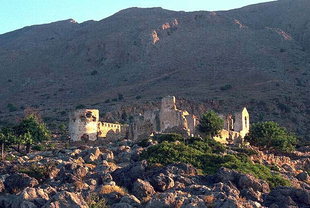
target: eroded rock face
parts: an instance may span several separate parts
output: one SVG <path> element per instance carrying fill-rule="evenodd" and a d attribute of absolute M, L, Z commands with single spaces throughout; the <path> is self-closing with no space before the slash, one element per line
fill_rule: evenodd
<path fill-rule="evenodd" d="M 303 208 L 310 207 L 310 190 L 305 190 L 288 187 L 278 187 L 273 190 L 267 195 L 265 200 L 264 205 L 268 207 L 281 207 L 285 208 L 292 207 L 301 207 Z"/>
<path fill-rule="evenodd" d="M 269 192 L 270 190 L 268 183 L 262 180 L 260 180 L 248 174 L 243 174 L 236 171 L 225 168 L 221 168 L 212 178 L 215 182 L 232 183 L 238 188 L 242 190 L 243 189 L 251 188 L 255 191 L 259 191 L 265 193 Z"/>
<path fill-rule="evenodd" d="M 87 204 L 81 195 L 66 191 L 64 191 L 58 193 L 52 197 L 51 201 L 44 205 L 43 208 L 84 208 L 88 208 L 88 206 Z"/>
<path fill-rule="evenodd" d="M 21 191 L 25 188 L 29 187 L 33 187 L 39 184 L 37 180 L 34 178 L 32 178 L 25 174 L 21 173 L 18 173 L 11 175 L 5 179 L 4 183 L 5 187 L 6 190 L 11 193 L 17 193 Z"/>

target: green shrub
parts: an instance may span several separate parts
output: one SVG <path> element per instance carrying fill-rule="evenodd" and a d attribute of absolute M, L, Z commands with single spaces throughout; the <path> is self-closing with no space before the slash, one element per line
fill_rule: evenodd
<path fill-rule="evenodd" d="M 271 121 L 265 122 L 256 123 L 252 125 L 249 134 L 244 139 L 254 146 L 258 146 L 262 149 L 266 149 L 273 150 L 281 152 L 290 152 L 294 150 L 297 143 L 297 138 L 292 134 L 287 131 L 284 127 L 280 127 L 277 123 Z"/>
<path fill-rule="evenodd" d="M 17 107 L 11 103 L 7 104 L 7 107 L 10 112 L 12 112 L 17 111 Z"/>
<path fill-rule="evenodd" d="M 150 139 L 148 138 L 142 140 L 137 144 L 142 147 L 147 147 L 149 143 Z"/>
<path fill-rule="evenodd" d="M 220 90 L 224 91 L 227 90 L 231 89 L 233 87 L 229 84 L 227 84 L 225 85 L 221 87 L 220 86 Z"/>
<path fill-rule="evenodd" d="M 141 159 L 145 159 L 154 164 L 159 163 L 165 165 L 178 162 L 189 163 L 195 165 L 196 167 L 200 167 L 201 166 L 200 161 L 196 159 L 199 155 L 203 155 L 203 153 L 182 143 L 170 143 L 166 141 L 163 142 L 157 145 L 152 146 L 145 151 L 141 154 Z"/>
<path fill-rule="evenodd" d="M 33 145 L 32 149 L 38 151 L 42 151 L 46 150 L 46 147 L 42 144 L 35 144 L 37 145 Z"/>
<path fill-rule="evenodd" d="M 93 70 L 91 73 L 91 75 L 97 75 L 98 73 L 98 71 L 97 70 Z"/>
<path fill-rule="evenodd" d="M 223 127 L 224 125 L 224 121 L 213 111 L 208 111 L 208 112 L 202 115 L 198 128 L 200 131 L 204 133 L 213 137 L 214 136 L 218 135 L 220 131 Z"/>
<path fill-rule="evenodd" d="M 86 108 L 86 106 L 82 104 L 80 104 L 76 106 L 75 109 L 82 109 Z"/>
<path fill-rule="evenodd" d="M 31 177 L 35 178 L 39 181 L 42 181 L 49 177 L 49 169 L 45 166 L 41 166 L 34 164 L 29 165 L 31 166 L 25 166 L 19 169 L 18 170 L 19 173 L 24 173 Z"/>
<path fill-rule="evenodd" d="M 186 144 L 187 144 L 191 147 L 201 151 L 205 153 L 222 153 L 225 151 L 225 147 L 221 143 L 217 142 L 213 139 L 207 137 L 205 138 L 199 138 L 193 137 L 186 140 L 185 139 Z"/>
<path fill-rule="evenodd" d="M 255 150 L 244 147 L 238 147 L 234 148 L 230 148 L 233 150 L 239 153 L 244 154 L 248 156 L 256 155 L 258 154 Z"/>
<path fill-rule="evenodd" d="M 160 143 L 166 141 L 171 142 L 180 141 L 184 141 L 184 137 L 183 139 L 182 135 L 174 133 L 171 133 L 167 134 L 157 134 L 153 136 L 154 140 L 158 141 Z"/>
<path fill-rule="evenodd" d="M 89 207 L 90 208 L 106 208 L 108 207 L 105 199 L 104 198 L 100 198 L 97 193 L 91 193 L 89 198 L 85 200 L 87 201 L 86 202 Z"/>

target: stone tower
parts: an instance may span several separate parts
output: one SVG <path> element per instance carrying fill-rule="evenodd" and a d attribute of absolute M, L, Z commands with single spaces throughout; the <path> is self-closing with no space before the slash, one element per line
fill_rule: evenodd
<path fill-rule="evenodd" d="M 189 112 L 178 110 L 176 107 L 176 100 L 174 96 L 169 96 L 162 98 L 161 104 L 161 108 L 159 114 L 160 126 L 160 130 L 161 132 L 165 132 L 166 130 L 174 128 L 178 128 L 186 130 L 188 129 L 188 126 L 187 121 L 185 116 L 190 114 L 187 113 Z"/>
<path fill-rule="evenodd" d="M 90 140 L 93 141 L 97 140 L 98 129 L 99 115 L 99 110 L 95 109 L 81 109 L 70 113 L 69 116 L 69 133 L 72 141 L 86 141 Z"/>
<path fill-rule="evenodd" d="M 244 138 L 247 133 L 249 133 L 250 125 L 250 121 L 249 114 L 245 106 L 241 112 L 235 113 L 235 120 L 234 127 L 234 131 L 239 132 L 240 132 L 240 137 L 243 138 Z"/>

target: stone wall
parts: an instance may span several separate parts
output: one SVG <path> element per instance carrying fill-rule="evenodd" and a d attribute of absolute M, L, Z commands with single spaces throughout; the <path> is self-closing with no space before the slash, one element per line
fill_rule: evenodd
<path fill-rule="evenodd" d="M 160 110 L 151 111 L 147 111 L 142 115 L 135 116 L 133 123 L 131 124 L 130 131 L 131 138 L 136 139 L 144 138 L 151 135 L 153 133 L 169 133 L 174 132 L 180 133 L 188 135 L 186 136 L 194 135 L 197 124 L 197 117 L 188 113 L 187 111 L 178 110 L 176 106 L 176 101 L 174 96 L 167 96 L 162 99 L 161 104 Z"/>
<path fill-rule="evenodd" d="M 98 125 L 98 136 L 99 138 L 114 137 L 126 136 L 126 132 L 128 131 L 128 126 L 126 125 L 111 123 L 103 122 L 99 122 Z"/>

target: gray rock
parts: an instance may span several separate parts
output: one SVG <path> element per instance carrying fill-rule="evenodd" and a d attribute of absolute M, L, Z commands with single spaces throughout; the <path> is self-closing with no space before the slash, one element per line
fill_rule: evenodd
<path fill-rule="evenodd" d="M 117 203 L 115 204 L 114 204 L 110 207 L 113 208 L 133 208 L 133 206 L 127 203 Z"/>
<path fill-rule="evenodd" d="M 5 188 L 8 192 L 13 193 L 17 193 L 28 187 L 33 187 L 39 184 L 37 180 L 34 178 L 32 178 L 25 174 L 21 173 L 17 173 L 7 177 L 4 182 Z"/>
<path fill-rule="evenodd" d="M 301 172 L 303 173 L 299 173 L 296 177 L 298 180 L 303 181 L 305 182 L 310 181 L 310 178 L 308 173 L 306 172 Z"/>
<path fill-rule="evenodd" d="M 158 191 L 162 191 L 160 192 L 166 191 L 166 190 L 171 188 L 174 187 L 174 181 L 171 177 L 167 176 L 162 173 L 159 174 L 159 175 L 152 177 L 151 183 L 155 190 Z"/>
<path fill-rule="evenodd" d="M 88 205 L 80 194 L 73 193 L 71 192 L 63 191 L 59 193 L 58 193 L 52 197 L 51 201 L 50 201 L 43 206 L 43 208 L 88 208 Z"/>
<path fill-rule="evenodd" d="M 133 185 L 132 193 L 140 200 L 144 201 L 148 201 L 151 197 L 153 195 L 156 193 L 154 190 L 153 186 L 147 181 L 144 181 L 140 179 L 137 179 L 137 180 Z"/>

